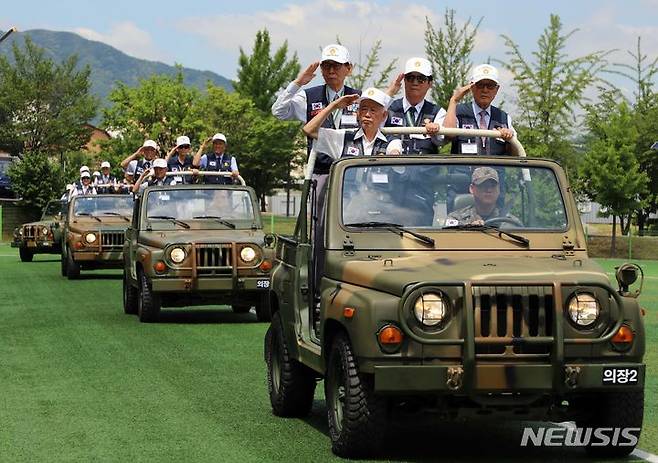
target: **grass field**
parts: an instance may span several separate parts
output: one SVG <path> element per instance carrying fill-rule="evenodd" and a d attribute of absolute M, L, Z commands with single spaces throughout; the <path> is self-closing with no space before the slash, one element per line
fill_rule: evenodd
<path fill-rule="evenodd" d="M 84 272 L 81 281 L 68 281 L 60 276 L 58 256 L 37 256 L 33 263 L 19 263 L 16 250 L 0 244 L 0 462 L 33 461 L 226 461 L 247 462 L 278 461 L 311 462 L 336 460 L 331 453 L 326 424 L 326 413 L 320 385 L 311 415 L 305 419 L 279 419 L 272 415 L 267 394 L 262 348 L 266 324 L 256 323 L 254 314 L 235 315 L 226 308 L 165 312 L 160 324 L 140 324 L 136 318 L 122 313 L 120 272 L 112 271 Z M 578 449 L 519 449 L 520 427 L 516 424 L 482 427 L 476 423 L 427 427 L 395 427 L 384 451 L 385 459 L 410 461 L 463 460 L 470 461 L 499 460 L 534 461 L 583 459 L 584 452 Z M 645 265 L 648 278 L 641 301 L 647 309 L 648 348 L 647 361 L 649 368 L 645 425 L 640 448 L 658 454 L 658 393 L 656 380 L 651 374 L 658 362 L 656 347 L 658 343 L 658 262 Z M 602 261 L 611 272 L 615 261 Z"/>

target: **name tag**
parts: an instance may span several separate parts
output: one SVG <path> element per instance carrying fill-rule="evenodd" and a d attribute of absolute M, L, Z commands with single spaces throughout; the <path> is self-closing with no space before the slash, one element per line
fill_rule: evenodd
<path fill-rule="evenodd" d="M 176 176 L 175 178 L 174 176 L 174 181 L 180 183 L 184 182 L 183 181 L 183 178 L 180 176 Z"/>
<path fill-rule="evenodd" d="M 343 114 L 341 117 L 340 125 L 343 126 L 356 126 L 357 124 L 357 120 L 356 115 L 350 114 Z"/>
<path fill-rule="evenodd" d="M 158 196 L 158 199 L 162 201 L 168 201 L 170 200 L 170 196 L 166 194 L 162 194 Z"/>
<path fill-rule="evenodd" d="M 385 173 L 372 173 L 371 177 L 372 183 L 377 184 L 387 184 L 388 182 L 388 175 Z"/>
<path fill-rule="evenodd" d="M 461 153 L 466 154 L 477 154 L 478 152 L 477 144 L 473 143 L 462 143 L 461 146 Z"/>
<path fill-rule="evenodd" d="M 311 109 L 314 110 L 319 110 L 323 109 L 323 103 L 321 102 L 315 102 L 311 103 Z"/>
<path fill-rule="evenodd" d="M 391 117 L 391 124 L 401 126 L 403 125 L 403 119 L 400 117 Z"/>
<path fill-rule="evenodd" d="M 429 138 L 429 136 L 422 134 L 410 134 L 409 137 L 411 139 L 421 139 L 421 140 Z"/>

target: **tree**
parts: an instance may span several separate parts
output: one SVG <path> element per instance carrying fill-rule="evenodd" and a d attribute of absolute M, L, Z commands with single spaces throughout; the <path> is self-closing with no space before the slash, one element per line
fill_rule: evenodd
<path fill-rule="evenodd" d="M 425 48 L 427 59 L 432 62 L 434 75 L 432 94 L 434 101 L 440 106 L 446 108 L 455 89 L 466 83 L 472 64 L 470 57 L 474 47 L 476 34 L 483 17 L 473 26 L 470 17 L 460 29 L 455 21 L 455 10 L 446 9 L 444 16 L 444 28 L 434 28 L 429 19 L 426 16 Z"/>
<path fill-rule="evenodd" d="M 265 198 L 274 188 L 282 186 L 290 177 L 290 172 L 300 164 L 304 140 L 300 137 L 299 123 L 280 121 L 269 114 L 259 110 L 251 100 L 235 93 L 228 93 L 223 88 L 210 85 L 207 94 L 197 109 L 197 114 L 205 116 L 206 134 L 212 134 L 218 126 L 227 135 L 227 151 L 237 157 L 240 172 L 247 184 L 254 188 L 261 202 L 261 207 L 264 212 Z"/>
<path fill-rule="evenodd" d="M 287 57 L 288 51 L 287 41 L 275 52 L 274 56 L 270 56 L 271 44 L 269 32 L 265 29 L 257 32 L 251 56 L 247 55 L 241 47 L 238 65 L 238 73 L 237 80 L 232 82 L 234 90 L 245 97 L 251 98 L 257 108 L 264 112 L 269 112 L 276 98 L 275 94 L 283 86 L 295 78 L 300 68 L 295 52 L 289 61 Z"/>
<path fill-rule="evenodd" d="M 645 204 L 642 197 L 646 192 L 649 179 L 645 172 L 642 172 L 635 151 L 638 133 L 633 123 L 632 110 L 616 91 L 604 91 L 600 97 L 600 102 L 587 107 L 586 122 L 591 134 L 585 156 L 580 167 L 579 179 L 583 192 L 593 200 L 599 203 L 605 208 L 607 216 L 613 215 L 613 231 L 611 249 L 611 255 L 614 256 L 616 251 L 616 218 L 619 217 L 622 230 L 627 230 L 634 213 Z"/>
<path fill-rule="evenodd" d="M 377 40 L 365 56 L 365 63 L 361 59 L 360 46 L 359 49 L 359 59 L 353 63 L 352 73 L 347 77 L 346 81 L 349 86 L 358 89 L 363 89 L 368 86 L 372 86 L 376 88 L 385 88 L 388 84 L 389 78 L 395 67 L 397 59 L 391 61 L 380 71 L 377 79 L 374 79 L 375 72 L 379 68 L 380 62 L 379 54 L 381 50 L 381 40 Z M 340 40 L 337 36 L 337 43 L 341 44 Z M 366 85 L 373 79 L 371 85 Z"/>
<path fill-rule="evenodd" d="M 204 115 L 195 112 L 201 97 L 198 89 L 184 85 L 182 69 L 174 77 L 161 75 L 156 75 L 141 81 L 137 87 L 129 87 L 121 83 L 111 92 L 108 98 L 113 105 L 104 110 L 104 124 L 107 129 L 118 132 L 119 136 L 101 144 L 107 155 L 107 159 L 114 167 L 126 156 L 132 153 L 147 139 L 154 139 L 166 153 L 174 145 L 176 138 L 181 135 L 188 135 L 192 141 L 200 141 L 199 133 L 206 128 Z"/>
<path fill-rule="evenodd" d="M 563 34 L 560 18 L 556 15 L 551 15 L 549 25 L 543 32 L 538 41 L 538 50 L 533 52 L 534 63 L 523 56 L 519 47 L 510 37 L 503 35 L 509 60 L 500 64 L 515 77 L 512 86 L 516 89 L 518 113 L 515 117 L 515 127 L 527 151 L 534 156 L 546 157 L 558 160 L 569 170 L 575 166 L 575 149 L 570 141 L 576 121 L 574 109 L 584 104 L 583 94 L 586 88 L 596 82 L 598 74 L 606 64 L 604 58 L 610 52 L 596 51 L 586 55 L 568 59 L 564 50 L 568 41 L 577 30 Z"/>
<path fill-rule="evenodd" d="M 79 70 L 77 56 L 73 55 L 61 63 L 55 63 L 46 57 L 45 53 L 26 36 L 23 49 L 14 42 L 13 49 L 13 63 L 0 55 L 0 147 L 16 155 L 28 151 L 40 153 L 45 156 L 55 156 L 62 152 L 81 149 L 89 140 L 90 130 L 84 125 L 96 115 L 98 100 L 90 94 L 89 66 Z"/>
<path fill-rule="evenodd" d="M 646 172 L 649 177 L 649 185 L 645 199 L 646 207 L 638 211 L 638 224 L 639 234 L 643 236 L 646 223 L 650 214 L 658 210 L 658 157 L 649 148 L 658 138 L 658 95 L 653 88 L 655 76 L 658 75 L 658 56 L 649 62 L 647 55 L 642 53 L 641 46 L 641 37 L 638 35 L 636 51 L 627 50 L 627 54 L 633 59 L 633 64 L 615 63 L 616 69 L 609 71 L 629 79 L 636 86 L 631 103 L 634 114 L 633 122 L 638 132 L 638 137 L 635 152 L 638 157 L 641 172 Z"/>
<path fill-rule="evenodd" d="M 55 160 L 49 157 L 46 153 L 35 151 L 29 151 L 24 154 L 20 160 L 12 164 L 9 170 L 9 175 L 12 182 L 12 188 L 22 199 L 23 203 L 40 211 L 47 203 L 51 199 L 59 198 L 64 190 L 65 182 L 61 167 Z"/>

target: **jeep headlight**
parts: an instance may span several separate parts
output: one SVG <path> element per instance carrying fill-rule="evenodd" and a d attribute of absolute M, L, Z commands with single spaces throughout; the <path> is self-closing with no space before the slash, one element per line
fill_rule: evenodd
<path fill-rule="evenodd" d="M 422 324 L 429 327 L 433 327 L 439 324 L 445 319 L 448 312 L 448 304 L 445 296 L 440 293 L 428 292 L 418 297 L 414 305 L 414 313 L 417 320 Z"/>
<path fill-rule="evenodd" d="M 174 247 L 170 252 L 170 258 L 173 263 L 180 264 L 185 258 L 186 254 L 184 249 L 179 247 Z"/>
<path fill-rule="evenodd" d="M 252 262 L 256 257 L 256 252 L 253 248 L 249 246 L 246 246 L 241 249 L 240 253 L 240 257 L 243 262 L 248 263 Z"/>
<path fill-rule="evenodd" d="M 23 229 L 22 227 L 18 230 L 18 234 L 22 236 L 23 234 Z"/>
<path fill-rule="evenodd" d="M 569 316 L 576 325 L 580 327 L 586 327 L 592 325 L 598 318 L 600 311 L 600 307 L 598 302 L 594 295 L 589 293 L 576 293 L 569 299 L 568 308 Z"/>
<path fill-rule="evenodd" d="M 85 236 L 85 241 L 90 244 L 93 244 L 96 240 L 97 239 L 96 234 L 92 233 L 87 233 Z"/>

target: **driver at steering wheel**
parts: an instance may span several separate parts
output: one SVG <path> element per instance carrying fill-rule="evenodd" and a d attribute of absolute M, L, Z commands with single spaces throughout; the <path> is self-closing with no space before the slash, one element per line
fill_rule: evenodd
<path fill-rule="evenodd" d="M 474 200 L 474 204 L 452 212 L 448 216 L 446 220 L 445 226 L 465 225 L 469 224 L 474 225 L 484 225 L 487 220 L 503 216 L 507 216 L 518 221 L 515 217 L 504 214 L 496 204 L 500 194 L 499 176 L 496 170 L 490 167 L 479 167 L 473 170 L 469 191 L 472 195 Z"/>

